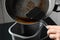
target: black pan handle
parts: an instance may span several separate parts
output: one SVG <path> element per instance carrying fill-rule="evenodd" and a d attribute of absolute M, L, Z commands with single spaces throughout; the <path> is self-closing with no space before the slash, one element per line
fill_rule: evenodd
<path fill-rule="evenodd" d="M 60 12 L 60 8 L 58 11 L 58 7 L 60 7 L 60 4 L 56 5 L 58 4 L 56 4 L 53 10 L 53 11 L 58 12 Z"/>

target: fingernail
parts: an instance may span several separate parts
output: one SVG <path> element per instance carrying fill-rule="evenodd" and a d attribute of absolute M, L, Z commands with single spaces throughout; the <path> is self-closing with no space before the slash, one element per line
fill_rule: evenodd
<path fill-rule="evenodd" d="M 48 30 L 51 26 L 52 25 L 47 25 L 46 27 Z"/>
<path fill-rule="evenodd" d="M 47 29 L 49 29 L 49 26 L 46 26 Z"/>

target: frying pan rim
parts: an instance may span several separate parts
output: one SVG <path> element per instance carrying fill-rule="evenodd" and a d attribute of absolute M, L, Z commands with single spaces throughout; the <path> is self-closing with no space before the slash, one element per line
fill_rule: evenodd
<path fill-rule="evenodd" d="M 55 0 L 54 0 L 54 3 L 52 4 L 53 5 L 53 7 L 51 8 L 51 0 L 49 0 L 49 7 L 48 7 L 48 11 L 46 12 L 47 14 L 46 16 L 48 16 L 48 14 L 52 12 L 55 4 Z M 12 19 L 17 22 L 11 15 L 9 15 L 9 12 L 7 11 L 8 14 Z M 20 24 L 30 25 L 30 24 L 20 23 L 19 21 L 18 23 L 20 23 Z M 6 8 L 6 0 L 5 0 L 5 8 Z M 31 23 L 31 24 L 35 24 L 35 23 Z M 38 22 L 36 22 L 37 24 Z M 51 9 L 50 8 L 51 8 Z M 7 10 L 7 9 L 6 9 Z"/>

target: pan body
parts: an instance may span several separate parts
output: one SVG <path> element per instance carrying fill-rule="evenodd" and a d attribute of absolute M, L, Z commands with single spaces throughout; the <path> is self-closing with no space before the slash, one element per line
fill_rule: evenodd
<path fill-rule="evenodd" d="M 35 7 L 37 7 L 41 9 L 48 17 L 49 13 L 50 15 L 53 9 L 55 4 L 55 0 L 5 0 L 5 6 L 6 10 L 11 18 L 15 20 L 17 22 L 23 24 L 32 24 L 40 22 L 38 21 L 33 19 L 29 19 L 26 15 L 27 13 Z"/>

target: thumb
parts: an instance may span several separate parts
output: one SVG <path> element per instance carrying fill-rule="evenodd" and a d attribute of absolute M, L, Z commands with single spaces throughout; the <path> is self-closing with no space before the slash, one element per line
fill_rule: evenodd
<path fill-rule="evenodd" d="M 46 28 L 48 29 L 53 25 L 47 25 Z"/>

